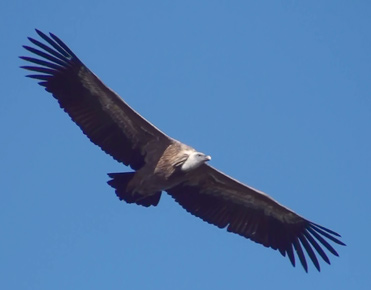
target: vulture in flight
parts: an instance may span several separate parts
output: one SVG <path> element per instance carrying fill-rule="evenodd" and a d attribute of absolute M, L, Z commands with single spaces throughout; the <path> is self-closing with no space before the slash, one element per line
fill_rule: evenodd
<path fill-rule="evenodd" d="M 308 271 L 307 261 L 308 257 L 320 272 L 319 256 L 330 265 L 330 261 L 324 249 L 336 256 L 339 255 L 330 243 L 345 245 L 339 238 L 339 234 L 304 218 L 279 203 L 266 194 L 230 177 L 207 164 L 211 157 L 168 136 L 145 119 L 135 111 L 81 62 L 68 46 L 52 33 L 47 35 L 36 29 L 38 34 L 44 42 L 29 38 L 33 46 L 23 46 L 26 50 L 32 53 L 34 57 L 24 56 L 20 58 L 32 64 L 21 68 L 32 72 L 28 77 L 38 80 L 40 85 L 53 95 L 61 107 L 80 128 L 91 141 L 116 160 L 132 168 L 134 172 L 110 173 L 108 184 L 113 187 L 119 199 L 146 207 L 155 206 L 159 203 L 162 191 L 165 191 L 188 212 L 209 223 L 278 251 L 284 256 L 287 256 L 294 267 L 296 255 L 304 269 Z"/>

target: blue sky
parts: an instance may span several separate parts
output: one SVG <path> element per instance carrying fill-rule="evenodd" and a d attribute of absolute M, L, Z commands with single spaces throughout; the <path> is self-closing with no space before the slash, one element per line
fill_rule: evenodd
<path fill-rule="evenodd" d="M 0 2 L 0 28 L 2 58 L 0 96 L 0 161 L 0 289 L 249 289 L 371 289 L 369 240 L 370 242 L 371 110 L 371 35 L 371 4 L 365 1 L 232 1 L 164 1 L 43 1 L 15 1 Z M 17 56 L 27 54 L 20 46 L 28 43 L 26 36 L 36 37 L 35 28 L 54 33 L 64 40 L 86 65 L 142 115 L 169 135 L 212 156 L 212 165 L 243 182 L 264 191 L 306 218 L 339 232 L 348 247 L 336 247 L 341 258 L 331 257 L 332 265 L 321 264 L 322 272 L 318 273 L 311 264 L 308 275 L 298 265 L 295 269 L 277 252 L 207 224 L 187 213 L 169 197 L 164 195 L 158 207 L 149 209 L 120 202 L 107 184 L 107 173 L 130 170 L 116 162 L 91 143 L 59 108 L 55 100 L 32 80 L 26 79 L 19 66 L 24 64 Z"/>

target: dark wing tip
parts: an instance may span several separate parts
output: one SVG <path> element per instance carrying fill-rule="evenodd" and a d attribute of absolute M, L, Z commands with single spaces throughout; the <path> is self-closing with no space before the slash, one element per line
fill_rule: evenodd
<path fill-rule="evenodd" d="M 316 252 L 327 264 L 331 264 L 328 257 L 323 249 L 324 248 L 328 251 L 335 256 L 340 256 L 330 243 L 327 241 L 331 241 L 337 244 L 342 245 L 346 245 L 338 239 L 333 236 L 340 237 L 339 234 L 320 225 L 307 221 L 305 226 L 298 235 L 299 245 L 298 241 L 294 240 L 293 244 L 302 265 L 306 272 L 308 270 L 305 258 L 301 249 L 300 244 L 304 247 L 307 255 L 311 260 L 316 269 L 320 272 L 320 265 L 316 256 Z"/>
<path fill-rule="evenodd" d="M 20 56 L 21 59 L 30 62 L 35 63 L 41 66 L 46 66 L 50 68 L 60 69 L 64 67 L 68 67 L 71 63 L 82 64 L 75 54 L 71 51 L 65 43 L 61 41 L 58 37 L 51 33 L 50 32 L 49 36 L 37 29 L 34 29 L 37 33 L 45 42 L 45 44 L 29 36 L 28 39 L 34 46 L 23 45 L 22 47 L 33 54 L 39 58 L 33 58 L 24 56 Z"/>
<path fill-rule="evenodd" d="M 27 75 L 27 77 L 43 81 L 38 83 L 49 91 L 51 87 L 53 87 L 56 82 L 55 77 L 62 74 L 68 70 L 76 70 L 84 64 L 80 61 L 76 56 L 62 41 L 53 34 L 47 35 L 37 29 L 34 29 L 44 42 L 41 42 L 31 37 L 28 38 L 32 45 L 23 45 L 23 48 L 32 54 L 32 57 L 26 56 L 20 56 L 19 58 L 27 62 L 35 65 L 29 66 L 21 66 L 21 68 L 34 73 Z"/>

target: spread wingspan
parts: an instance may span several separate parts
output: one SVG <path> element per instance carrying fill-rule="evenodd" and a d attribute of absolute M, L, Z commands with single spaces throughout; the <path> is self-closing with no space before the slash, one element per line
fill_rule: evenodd
<path fill-rule="evenodd" d="M 135 169 L 146 169 L 145 174 L 139 176 L 133 189 L 140 186 L 145 178 L 156 182 L 155 192 L 151 192 L 146 196 L 128 190 L 128 186 L 136 172 L 111 174 L 109 184 L 114 187 L 119 198 L 129 203 L 135 203 L 145 206 L 157 205 L 161 195 L 161 190 L 165 190 L 187 211 L 207 222 L 250 239 L 265 246 L 278 250 L 283 256 L 287 256 L 295 267 L 295 252 L 306 272 L 308 268 L 306 255 L 319 271 L 320 266 L 317 256 L 321 257 L 325 262 L 330 263 L 324 249 L 337 256 L 337 253 L 330 243 L 345 245 L 339 239 L 339 234 L 309 221 L 283 206 L 264 193 L 241 183 L 205 164 L 189 172 L 182 172 L 178 163 L 184 162 L 188 157 L 182 150 L 191 148 L 167 136 L 133 110 L 114 92 L 102 83 L 59 38 L 52 34 L 48 35 L 36 30 L 45 43 L 29 38 L 34 47 L 24 46 L 35 57 L 20 57 L 33 65 L 21 67 L 32 72 L 28 77 L 40 80 L 39 84 L 54 96 L 61 107 L 82 130 L 90 140 L 115 159 Z M 179 154 L 186 156 L 180 160 L 174 160 Z M 151 180 L 152 174 L 157 176 Z M 176 144 L 182 146 L 168 146 Z M 169 151 L 164 158 L 165 152 Z"/>

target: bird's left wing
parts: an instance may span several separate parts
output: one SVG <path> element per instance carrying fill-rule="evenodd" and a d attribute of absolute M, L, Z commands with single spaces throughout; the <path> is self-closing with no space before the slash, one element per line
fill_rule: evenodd
<path fill-rule="evenodd" d="M 339 256 L 335 250 L 326 239 L 341 245 L 345 245 L 335 237 L 340 237 L 340 235 L 328 229 L 311 222 L 303 218 L 277 202 L 266 194 L 251 187 L 247 186 L 205 164 L 190 174 L 187 181 L 167 191 L 184 209 L 207 222 L 222 228 L 226 228 L 230 232 L 236 233 L 263 245 L 280 251 L 283 256 L 287 254 L 293 266 L 295 266 L 295 251 L 303 267 L 307 272 L 307 263 L 303 248 L 319 272 L 320 267 L 317 257 L 318 253 L 324 261 L 330 264 L 328 257 L 322 248 L 324 247 L 333 254 Z"/>

